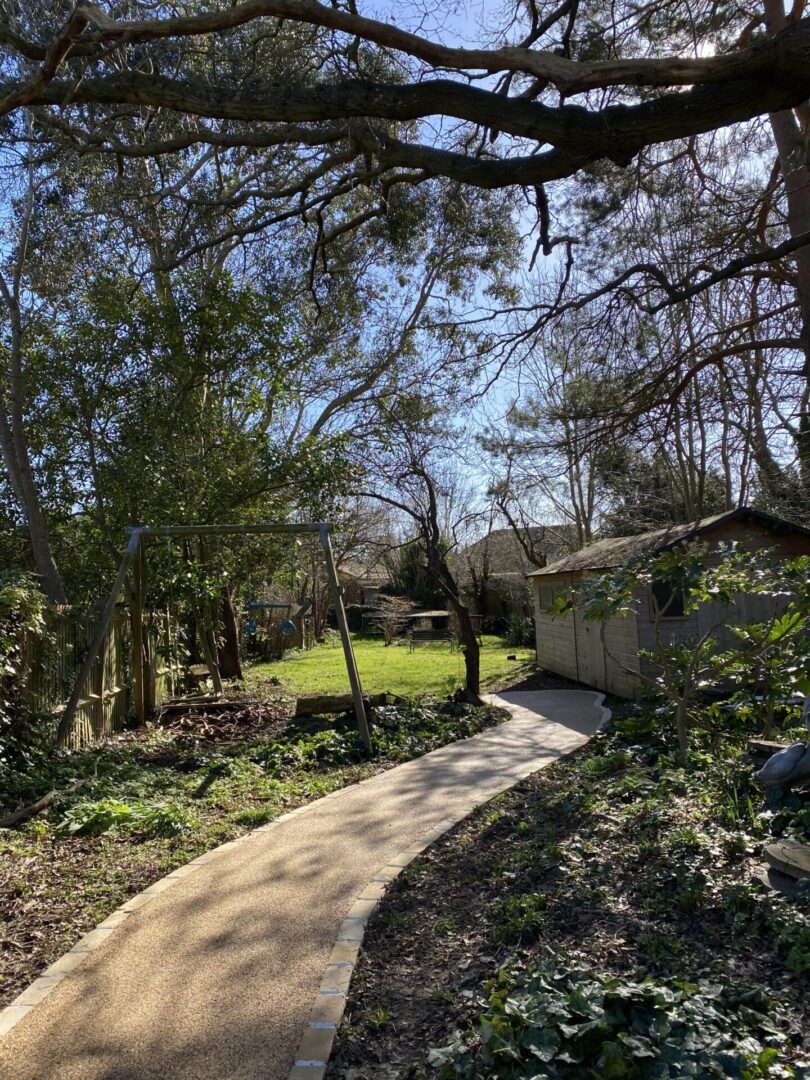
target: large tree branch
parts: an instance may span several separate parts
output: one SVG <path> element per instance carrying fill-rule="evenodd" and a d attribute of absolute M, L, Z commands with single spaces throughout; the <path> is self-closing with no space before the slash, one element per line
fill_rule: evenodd
<path fill-rule="evenodd" d="M 38 106 L 103 105 L 150 107 L 228 122 L 303 124 L 341 120 L 349 122 L 358 147 L 377 154 L 383 167 L 415 168 L 483 187 L 541 183 L 571 175 L 589 162 L 605 159 L 626 165 L 643 146 L 688 137 L 763 114 L 791 108 L 810 96 L 810 19 L 735 57 L 734 79 L 707 80 L 688 89 L 632 104 L 589 109 L 574 105 L 551 106 L 438 77 L 400 86 L 359 80 L 330 81 L 303 87 L 261 82 L 249 88 L 126 71 L 101 74 L 83 70 L 78 78 L 48 79 L 55 66 L 50 61 L 35 79 L 0 83 L 5 112 L 11 112 L 23 102 Z M 500 159 L 395 138 L 388 132 L 374 129 L 368 121 L 412 121 L 438 115 L 496 130 L 541 147 L 552 147 L 544 153 Z M 235 18 L 239 7 L 200 20 Z M 254 127 L 246 133 L 246 143 L 257 139 Z"/>
<path fill-rule="evenodd" d="M 741 79 L 769 77 L 777 65 L 786 71 L 791 65 L 806 63 L 805 35 L 801 29 L 804 23 L 796 23 L 781 34 L 778 43 L 766 40 L 734 53 L 705 58 L 645 58 L 590 62 L 574 61 L 550 51 L 519 47 L 504 47 L 490 50 L 448 47 L 388 23 L 310 0 L 250 0 L 219 11 L 193 16 L 124 22 L 110 18 L 95 5 L 81 3 L 77 9 L 95 29 L 94 40 L 133 43 L 220 33 L 266 17 L 280 18 L 335 30 L 404 53 L 436 67 L 450 70 L 524 73 L 554 85 L 566 95 L 615 86 L 666 86 L 723 83 Z"/>
<path fill-rule="evenodd" d="M 810 96 L 810 21 L 802 23 L 804 51 L 801 63 L 789 71 L 771 72 L 771 79 L 753 77 L 716 85 L 695 87 L 631 105 L 611 105 L 597 110 L 575 105 L 551 106 L 501 95 L 449 79 L 432 79 L 401 85 L 354 80 L 301 87 L 261 82 L 248 92 L 225 84 L 219 85 L 134 72 L 56 81 L 25 94 L 30 105 L 90 104 L 148 106 L 216 119 L 250 122 L 304 123 L 338 119 L 367 118 L 408 121 L 439 115 L 497 129 L 506 134 L 565 150 L 582 162 L 600 157 L 627 162 L 642 146 L 683 138 L 763 114 L 790 108 Z M 10 102 L 20 87 L 7 79 L 0 88 Z"/>

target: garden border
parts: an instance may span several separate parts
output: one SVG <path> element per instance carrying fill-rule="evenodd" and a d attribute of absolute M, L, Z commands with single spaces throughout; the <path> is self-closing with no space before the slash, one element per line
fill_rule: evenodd
<path fill-rule="evenodd" d="M 499 790 L 488 798 L 465 807 L 457 818 L 442 818 L 437 827 L 396 855 L 380 869 L 358 895 L 343 921 L 330 957 L 306 1027 L 287 1080 L 324 1080 L 337 1032 L 345 1011 L 349 988 L 369 919 L 379 906 L 388 888 L 411 862 L 451 829 L 504 792 Z M 594 731 L 601 731 L 613 713 L 604 704 L 605 694 L 600 692 L 593 703 L 602 710 L 602 718 Z"/>
<path fill-rule="evenodd" d="M 361 891 L 344 919 L 326 969 L 317 998 L 289 1075 L 289 1080 L 322 1080 L 336 1032 L 345 1008 L 347 992 L 368 920 L 384 895 L 387 888 L 410 862 L 450 829 L 502 792 L 498 791 L 480 802 L 467 806 L 459 817 L 442 819 L 437 827 L 390 860 Z M 87 956 L 109 940 L 115 930 L 126 922 L 129 916 L 221 853 L 232 849 L 258 834 L 272 830 L 291 818 L 308 813 L 322 800 L 338 798 L 355 788 L 376 780 L 378 773 L 355 784 L 348 785 L 285 813 L 273 820 L 205 852 L 161 878 L 122 904 L 53 963 L 8 1005 L 0 1010 L 0 1039 L 6 1036 L 72 972 L 77 969 Z M 611 710 L 604 705 L 605 694 L 597 693 L 593 704 L 602 709 L 602 718 L 594 731 L 601 731 L 611 716 Z"/>

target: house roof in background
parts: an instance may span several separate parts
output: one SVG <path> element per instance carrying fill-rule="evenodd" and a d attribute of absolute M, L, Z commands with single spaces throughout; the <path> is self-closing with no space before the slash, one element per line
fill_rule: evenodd
<path fill-rule="evenodd" d="M 663 551 L 697 538 L 724 524 L 737 520 L 750 520 L 776 533 L 799 533 L 810 536 L 810 529 L 800 525 L 748 507 L 741 507 L 734 510 L 702 519 L 691 523 L 671 526 L 632 536 L 604 539 L 529 574 L 529 578 L 573 571 L 607 569 L 618 565 L 628 558 L 644 552 Z"/>
<path fill-rule="evenodd" d="M 382 585 L 390 582 L 390 573 L 381 562 L 366 563 L 358 559 L 346 559 L 338 568 L 339 577 L 350 579 L 369 586 Z"/>
<path fill-rule="evenodd" d="M 467 556 L 486 553 L 491 563 L 509 559 L 516 554 L 522 554 L 522 549 L 513 529 L 509 527 L 492 530 L 487 534 L 466 547 Z M 544 554 L 553 554 L 571 547 L 576 543 L 576 528 L 568 523 L 558 523 L 530 527 L 527 531 L 533 544 L 538 551 Z"/>

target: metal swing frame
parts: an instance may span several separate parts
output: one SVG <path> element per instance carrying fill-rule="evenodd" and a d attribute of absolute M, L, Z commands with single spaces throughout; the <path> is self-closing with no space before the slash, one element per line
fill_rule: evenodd
<path fill-rule="evenodd" d="M 128 528 L 129 540 L 115 579 L 81 669 L 61 717 L 57 733 L 57 745 L 65 744 L 72 728 L 76 710 L 83 689 L 101 649 L 128 573 L 134 569 L 133 633 L 135 709 L 138 722 L 142 724 L 146 721 L 147 699 L 143 655 L 143 615 L 146 591 L 145 545 L 152 538 L 209 535 L 315 534 L 319 536 L 343 648 L 360 738 L 367 751 L 372 749 L 369 723 L 348 625 L 331 542 L 332 525 L 323 521 L 297 524 L 265 523 L 234 525 L 143 526 Z"/>

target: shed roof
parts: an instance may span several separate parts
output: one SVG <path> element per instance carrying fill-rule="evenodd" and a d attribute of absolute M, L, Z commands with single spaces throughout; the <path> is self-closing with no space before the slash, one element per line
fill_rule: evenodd
<path fill-rule="evenodd" d="M 776 533 L 794 532 L 810 536 L 810 530 L 800 525 L 748 507 L 742 507 L 690 523 L 670 526 L 633 536 L 612 538 L 599 541 L 528 575 L 534 577 L 573 571 L 607 569 L 618 565 L 631 556 L 650 551 L 663 551 L 697 538 L 726 523 L 737 520 L 750 520 Z"/>

